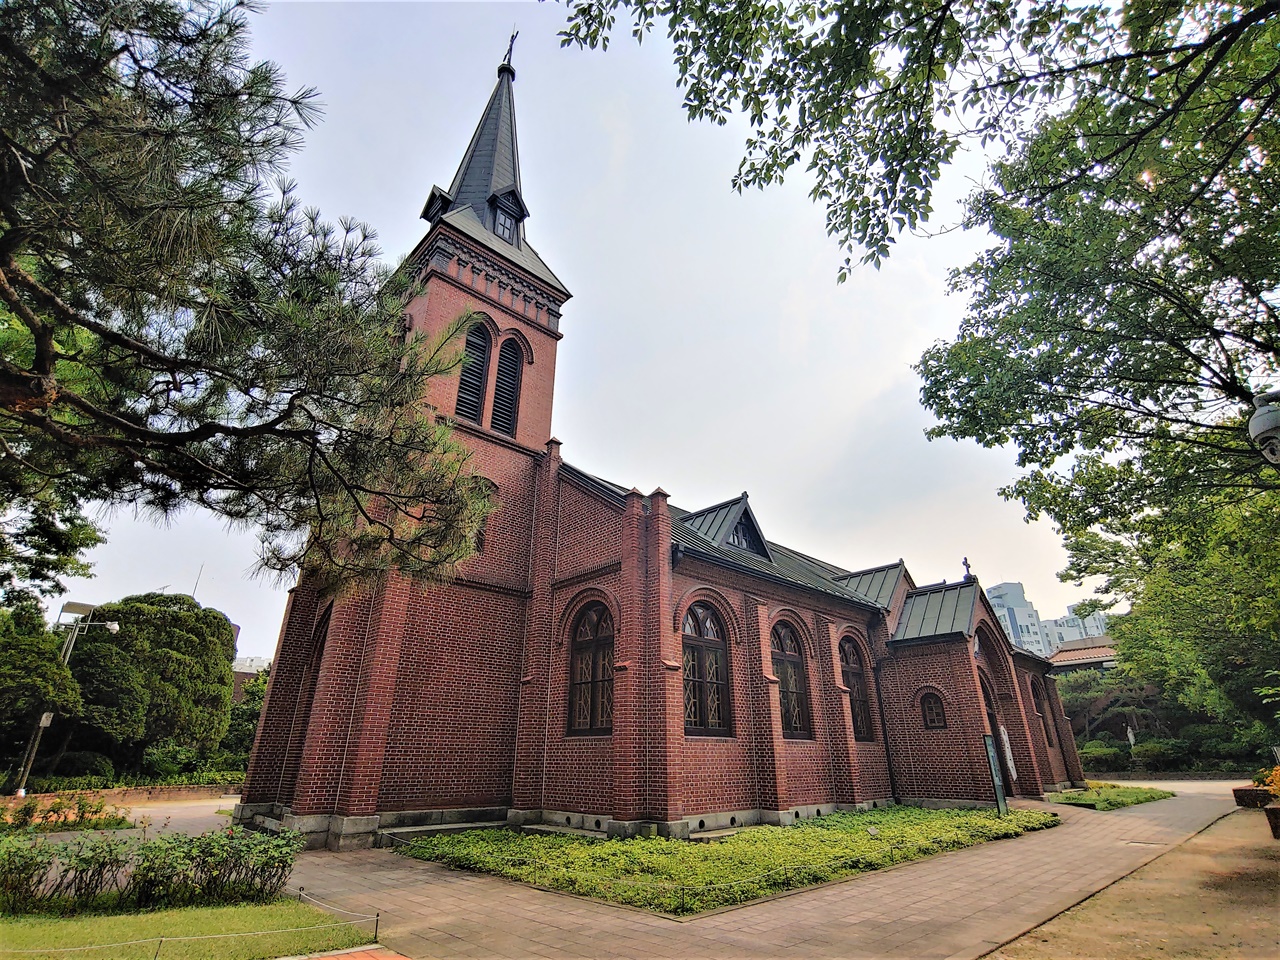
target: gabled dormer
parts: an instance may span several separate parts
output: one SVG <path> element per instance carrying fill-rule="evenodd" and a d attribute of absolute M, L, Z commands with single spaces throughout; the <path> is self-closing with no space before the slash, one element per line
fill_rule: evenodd
<path fill-rule="evenodd" d="M 683 523 L 718 547 L 731 547 L 754 554 L 772 563 L 773 557 L 748 502 L 748 494 L 744 491 L 740 497 L 685 515 L 680 519 Z"/>

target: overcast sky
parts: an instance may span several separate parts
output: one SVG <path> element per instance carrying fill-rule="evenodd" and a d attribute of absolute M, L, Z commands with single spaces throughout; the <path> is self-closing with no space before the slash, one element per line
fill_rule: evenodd
<path fill-rule="evenodd" d="M 1025 524 L 1020 504 L 1001 501 L 995 490 L 1016 475 L 1013 451 L 923 438 L 931 419 L 918 403 L 920 383 L 910 366 L 930 342 L 955 335 L 965 303 L 946 294 L 947 269 L 965 264 L 986 242 L 981 234 L 904 238 L 883 269 L 863 268 L 837 286 L 840 250 L 824 229 L 824 213 L 808 199 L 809 178 L 799 171 L 783 186 L 739 196 L 729 187 L 746 135 L 745 122 L 720 127 L 686 122 L 667 43 L 656 35 L 639 47 L 622 31 L 607 54 L 559 48 L 564 8 L 552 3 L 277 3 L 252 20 L 256 56 L 281 64 L 291 86 L 319 87 L 326 115 L 290 168 L 304 200 L 332 219 L 346 214 L 372 223 L 390 260 L 407 253 L 426 230 L 418 215 L 432 185 L 449 183 L 492 88 L 512 25 L 518 27 L 515 95 L 528 239 L 575 296 L 564 306 L 553 424 L 567 462 L 645 493 L 661 485 L 681 508 L 696 509 L 747 491 L 766 537 L 854 570 L 904 558 L 918 583 L 959 579 L 965 555 L 984 585 L 1019 579 L 1043 617 L 1057 617 L 1089 591 L 1056 580 L 1066 556 L 1050 524 Z M 188 512 L 164 528 L 121 511 L 106 519 L 109 542 L 91 554 L 97 576 L 72 582 L 65 598 L 96 603 L 155 589 L 190 593 L 239 622 L 241 655 L 272 654 L 288 586 L 251 578 L 256 543 L 251 534 L 230 534 L 214 519 Z M 931 229 L 949 226 L 983 165 L 969 156 L 948 175 Z"/>

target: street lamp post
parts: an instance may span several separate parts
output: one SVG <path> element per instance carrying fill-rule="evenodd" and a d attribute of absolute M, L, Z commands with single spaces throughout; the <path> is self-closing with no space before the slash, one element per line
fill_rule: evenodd
<path fill-rule="evenodd" d="M 26 783 L 33 765 L 44 729 L 51 725 L 53 713 L 45 710 L 38 720 L 32 732 L 24 757 L 16 793 L 20 798 L 26 795 Z M 102 626 L 111 634 L 119 633 L 119 623 L 115 621 L 98 621 L 82 618 L 67 624 L 58 624 L 68 631 L 59 656 L 63 663 L 68 664 L 77 639 L 92 626 Z"/>

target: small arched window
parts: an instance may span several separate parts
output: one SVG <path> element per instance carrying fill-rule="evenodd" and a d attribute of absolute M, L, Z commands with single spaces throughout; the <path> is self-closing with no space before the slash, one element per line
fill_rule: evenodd
<path fill-rule="evenodd" d="M 840 641 L 839 648 L 842 682 L 849 690 L 849 695 L 855 741 L 865 742 L 874 740 L 867 680 L 862 656 L 853 638 L 846 637 Z"/>
<path fill-rule="evenodd" d="M 713 608 L 704 603 L 695 603 L 690 607 L 683 620 L 683 679 L 685 731 L 686 735 L 725 736 L 729 731 L 729 694 L 726 639 L 723 623 Z"/>
<path fill-rule="evenodd" d="M 476 323 L 468 329 L 465 340 L 464 356 L 454 414 L 459 418 L 480 424 L 488 370 L 488 364 L 491 347 L 491 338 L 488 330 L 483 323 Z"/>
<path fill-rule="evenodd" d="M 927 692 L 921 696 L 920 702 L 924 729 L 942 729 L 947 727 L 945 712 L 941 697 L 935 693 Z"/>
<path fill-rule="evenodd" d="M 614 625 L 610 611 L 603 603 L 593 602 L 584 607 L 575 620 L 572 632 L 570 679 L 569 730 L 577 734 L 609 734 L 611 730 L 613 695 L 612 687 L 613 669 Z"/>
<path fill-rule="evenodd" d="M 1050 721 L 1044 689 L 1041 681 L 1037 678 L 1033 677 L 1031 681 L 1034 708 L 1039 716 L 1049 747 L 1055 746 L 1055 742 Z"/>
<path fill-rule="evenodd" d="M 773 671 L 779 682 L 779 691 L 782 729 L 784 737 L 801 738 L 810 736 L 810 717 L 806 691 L 804 663 L 800 639 L 794 627 L 785 621 L 781 621 L 772 629 L 770 639 Z"/>
<path fill-rule="evenodd" d="M 502 342 L 498 353 L 491 426 L 494 431 L 515 437 L 521 381 L 521 369 L 524 357 L 522 349 L 515 338 L 509 338 Z"/>

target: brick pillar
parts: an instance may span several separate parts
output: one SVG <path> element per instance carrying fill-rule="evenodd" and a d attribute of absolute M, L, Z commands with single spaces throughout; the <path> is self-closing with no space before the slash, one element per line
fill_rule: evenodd
<path fill-rule="evenodd" d="M 327 817 L 343 814 L 338 808 L 338 780 L 348 762 L 357 726 L 360 722 L 363 663 L 376 622 L 381 588 L 373 586 L 355 588 L 335 601 L 316 684 L 296 788 L 291 806 L 293 817 L 306 820 L 288 824 L 310 835 L 328 833 Z"/>
<path fill-rule="evenodd" d="M 299 726 L 305 730 L 310 699 L 303 696 L 311 654 L 311 640 L 319 599 L 305 575 L 289 594 L 268 682 L 266 696 L 248 768 L 242 799 L 245 805 L 266 806 L 282 802 L 283 780 L 290 743 Z M 291 777 L 287 786 L 290 797 L 294 785 Z M 249 811 L 246 820 L 255 812 L 270 812 L 265 810 Z M 303 709 L 302 698 L 308 701 Z"/>
<path fill-rule="evenodd" d="M 649 652 L 645 664 L 645 678 L 648 689 L 646 716 L 647 741 L 641 747 L 650 758 L 647 794 L 652 819 L 674 821 L 683 817 L 683 755 L 684 721 L 682 637 L 673 624 L 671 552 L 671 520 L 665 491 L 659 488 L 650 493 L 650 513 L 647 523 L 647 553 L 648 569 L 646 622 Z"/>
<path fill-rule="evenodd" d="M 755 739 L 757 754 L 756 761 L 759 783 L 760 804 L 765 822 L 791 823 L 791 814 L 782 810 L 787 803 L 786 795 L 784 751 L 779 694 L 780 679 L 774 675 L 769 640 L 770 625 L 767 606 L 761 600 L 748 596 L 746 607 L 746 639 L 751 667 L 755 714 L 758 724 Z"/>
<path fill-rule="evenodd" d="M 627 494 L 621 530 L 621 549 L 620 622 L 615 624 L 612 734 L 614 801 L 613 819 L 625 822 L 641 819 L 645 811 L 646 756 L 645 747 L 649 737 L 646 726 L 654 722 L 645 708 L 646 667 L 650 657 L 646 642 L 649 626 L 646 622 L 647 576 L 647 549 L 643 495 L 633 487 Z"/>
<path fill-rule="evenodd" d="M 410 598 L 414 589 L 412 581 L 396 572 L 387 577 L 379 592 L 364 650 L 344 747 L 343 760 L 338 769 L 336 814 L 348 817 L 367 817 L 377 812 L 392 709 L 397 695 L 399 666 Z"/>
<path fill-rule="evenodd" d="M 1044 683 L 1048 709 L 1061 750 L 1068 777 L 1073 783 L 1082 784 L 1086 778 L 1079 758 L 1071 723 L 1062 706 L 1055 678 L 1045 675 Z"/>
<path fill-rule="evenodd" d="M 530 596 L 527 608 L 513 771 L 511 821 L 524 822 L 526 815 L 541 809 L 544 787 L 549 696 L 556 639 L 551 587 L 556 577 L 560 489 L 559 470 L 562 463 L 560 441 L 551 438 L 537 472 L 531 537 Z M 559 702 L 567 702 L 567 697 L 561 696 Z"/>
<path fill-rule="evenodd" d="M 854 758 L 854 734 L 850 701 L 851 691 L 844 685 L 839 656 L 839 639 L 834 623 L 820 616 L 817 622 L 816 644 L 818 649 L 815 666 L 818 676 L 817 693 L 825 731 L 822 741 L 827 746 L 831 799 L 838 803 L 855 803 L 856 765 Z"/>

